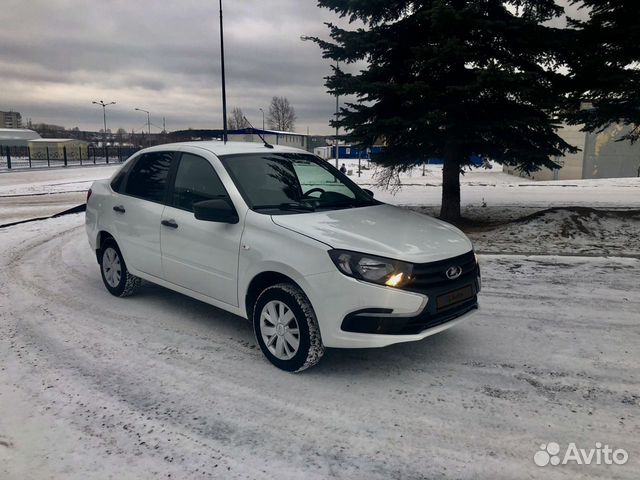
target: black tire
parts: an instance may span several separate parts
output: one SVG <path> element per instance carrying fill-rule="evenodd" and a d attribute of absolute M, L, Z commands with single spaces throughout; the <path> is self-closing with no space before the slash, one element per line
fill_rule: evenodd
<path fill-rule="evenodd" d="M 295 285 L 288 283 L 281 283 L 267 288 L 258 296 L 253 311 L 253 317 L 252 321 L 257 342 L 266 358 L 276 367 L 289 372 L 299 372 L 311 367 L 318 363 L 325 351 L 315 313 L 311 304 L 305 294 Z M 295 322 L 288 325 L 297 325 L 299 333 L 299 345 L 297 349 L 291 358 L 285 359 L 278 358 L 267 345 L 263 336 L 261 321 L 263 310 L 268 304 L 275 305 L 280 302 L 293 312 Z"/>
<path fill-rule="evenodd" d="M 127 297 L 133 295 L 139 288 L 141 284 L 141 279 L 129 273 L 125 262 L 117 243 L 112 239 L 108 239 L 101 248 L 99 258 L 100 269 L 103 282 L 108 291 L 113 295 L 119 297 Z M 111 276 L 111 269 L 107 266 L 113 263 L 112 259 L 116 257 L 120 268 L 119 273 L 119 278 Z"/>

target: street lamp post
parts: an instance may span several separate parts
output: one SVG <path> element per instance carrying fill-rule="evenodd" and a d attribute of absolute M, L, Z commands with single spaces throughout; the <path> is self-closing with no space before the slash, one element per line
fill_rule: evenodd
<path fill-rule="evenodd" d="M 224 46 L 223 23 L 223 17 L 222 0 L 219 0 L 220 16 L 220 36 L 221 58 L 222 91 L 223 120 L 223 140 L 226 144 L 227 140 L 227 119 L 226 96 L 225 66 L 224 57 Z"/>
<path fill-rule="evenodd" d="M 106 107 L 111 105 L 115 105 L 117 103 L 115 102 L 106 103 L 102 100 L 98 101 L 100 102 L 93 101 L 92 103 L 101 106 L 103 109 L 103 120 L 104 124 L 103 137 L 103 145 L 106 149 L 107 122 L 106 124 Z"/>
<path fill-rule="evenodd" d="M 339 133 L 339 128 L 336 124 L 336 128 L 335 149 L 335 156 L 336 168 L 339 168 L 339 145 L 338 141 Z M 339 116 L 339 96 L 336 90 L 336 114 L 335 112 L 336 121 L 337 123 Z M 336 61 L 336 71 L 340 70 L 339 69 L 339 63 L 340 62 Z"/>
<path fill-rule="evenodd" d="M 265 128 L 265 113 L 263 109 L 261 108 L 258 109 L 262 112 L 262 128 L 264 134 Z"/>
<path fill-rule="evenodd" d="M 338 144 L 339 128 L 340 127 L 336 126 L 335 141 L 334 140 L 335 151 L 335 158 L 336 168 L 339 168 L 339 146 Z M 339 96 L 336 90 L 336 106 L 335 117 L 337 122 L 339 116 Z M 302 36 L 299 38 L 303 41 L 313 40 L 313 38 L 308 36 Z M 339 63 L 340 62 L 336 61 L 336 71 L 340 70 L 339 69 Z"/>
<path fill-rule="evenodd" d="M 151 133 L 151 127 L 150 116 L 150 112 L 146 110 L 138 108 L 136 108 L 133 110 L 143 112 L 147 114 L 147 118 L 148 130 L 149 136 Z"/>

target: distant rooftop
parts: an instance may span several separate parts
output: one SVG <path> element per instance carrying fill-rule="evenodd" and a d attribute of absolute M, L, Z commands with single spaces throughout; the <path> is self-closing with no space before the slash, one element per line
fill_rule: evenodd
<path fill-rule="evenodd" d="M 215 141 L 197 141 L 183 142 L 171 144 L 160 145 L 152 148 L 161 150 L 169 148 L 184 147 L 184 146 L 195 147 L 207 150 L 217 155 L 223 155 L 243 153 L 270 153 L 279 152 L 302 153 L 309 153 L 298 148 L 289 147 L 278 145 L 273 145 L 273 148 L 267 148 L 262 143 L 254 142 L 237 142 L 233 141 L 225 143 L 221 141 L 213 140 Z"/>
<path fill-rule="evenodd" d="M 283 135 L 298 136 L 306 136 L 306 134 L 284 131 L 273 130 L 265 129 L 265 130 L 247 127 L 249 128 L 234 130 L 228 130 L 228 135 L 244 135 L 253 134 L 272 135 L 285 136 Z M 179 130 L 172 132 L 172 135 L 185 136 L 221 137 L 223 134 L 223 130 L 219 129 L 189 129 L 187 130 Z"/>
<path fill-rule="evenodd" d="M 0 128 L 0 141 L 5 140 L 28 140 L 37 139 L 41 136 L 36 132 L 32 130 L 26 129 Z"/>
<path fill-rule="evenodd" d="M 37 138 L 29 141 L 36 143 L 55 143 L 76 142 L 81 142 L 88 143 L 81 140 L 77 140 L 72 138 Z"/>
<path fill-rule="evenodd" d="M 294 132 L 273 130 L 267 129 L 263 130 L 249 127 L 249 128 L 234 130 L 229 130 L 228 133 L 230 135 L 240 135 L 253 134 L 272 135 L 276 135 L 283 136 L 281 135 L 300 136 L 307 136 L 304 134 Z"/>

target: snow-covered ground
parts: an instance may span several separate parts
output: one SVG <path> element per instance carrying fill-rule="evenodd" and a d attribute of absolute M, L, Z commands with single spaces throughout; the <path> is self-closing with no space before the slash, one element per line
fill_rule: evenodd
<path fill-rule="evenodd" d="M 118 168 L 118 164 L 109 166 L 92 166 L 28 170 L 0 173 L 0 199 L 12 196 L 42 194 L 86 192 L 94 180 L 108 177 Z"/>
<path fill-rule="evenodd" d="M 499 165 L 494 165 L 491 170 L 473 168 L 461 177 L 461 202 L 464 208 L 485 206 L 492 207 L 524 206 L 542 208 L 557 206 L 583 205 L 593 207 L 609 207 L 623 205 L 627 207 L 640 207 L 640 178 L 629 178 L 586 180 L 537 182 L 503 173 Z M 357 159 L 344 162 L 351 173 L 351 178 L 362 185 L 372 189 L 376 194 L 376 198 L 389 203 L 402 205 L 435 206 L 441 203 L 442 167 L 436 165 L 424 168 L 425 176 L 421 167 L 401 175 L 402 188 L 397 192 L 385 190 L 376 187 L 379 177 L 379 170 L 372 166 L 371 170 L 363 170 L 361 176 L 357 176 Z"/>
<path fill-rule="evenodd" d="M 604 211 L 581 207 L 575 208 L 560 208 L 542 211 L 521 219 L 492 228 L 486 228 L 468 232 L 477 249 L 484 252 L 503 253 L 529 253 L 545 255 L 553 254 L 584 255 L 596 256 L 619 255 L 640 257 L 640 210 L 625 211 L 613 210 Z"/>
<path fill-rule="evenodd" d="M 0 479 L 287 478 L 410 479 L 453 478 L 636 478 L 640 467 L 640 257 L 640 230 L 640 181 L 636 179 L 536 183 L 494 171 L 479 170 L 464 175 L 462 193 L 465 215 L 472 220 L 465 227 L 481 254 L 484 287 L 480 312 L 454 329 L 417 343 L 374 350 L 330 350 L 318 366 L 300 375 L 285 374 L 268 365 L 257 347 L 247 321 L 160 287 L 147 284 L 136 297 L 115 300 L 103 287 L 95 259 L 86 242 L 81 214 L 0 229 Z M 83 202 L 91 181 L 109 176 L 116 166 L 58 169 L 0 174 L 0 221 L 44 216 Z M 551 442 L 591 449 L 598 441 L 629 452 L 628 465 L 536 467 L 532 459 L 541 444 Z M 437 212 L 440 196 L 438 167 L 403 176 L 404 188 L 396 195 L 375 188 L 377 198 L 431 213 Z M 357 181 L 368 187 L 375 183 L 370 170 Z"/>
<path fill-rule="evenodd" d="M 86 198 L 86 193 L 93 181 L 109 177 L 118 166 L 86 166 L 81 168 L 58 168 L 22 171 L 0 173 L 0 225 L 53 215 L 84 203 Z"/>
<path fill-rule="evenodd" d="M 503 173 L 497 165 L 492 170 L 474 169 L 462 176 L 462 206 L 514 206 L 545 207 L 564 205 L 586 205 L 592 207 L 603 207 L 624 205 L 628 207 L 640 207 L 640 178 L 536 182 Z M 106 166 L 90 166 L 78 168 L 24 171 L 0 174 L 0 201 L 10 196 L 52 193 L 85 193 L 94 180 L 110 177 L 118 165 Z M 376 169 L 363 170 L 361 177 L 357 176 L 357 161 L 344 161 L 351 172 L 351 178 L 362 185 L 375 191 L 377 198 L 390 203 L 404 205 L 439 205 L 441 198 L 442 170 L 440 166 L 430 166 L 425 169 L 426 176 L 422 176 L 423 168 L 417 168 L 401 176 L 403 188 L 397 193 L 376 187 Z"/>
<path fill-rule="evenodd" d="M 495 220 L 517 218 L 544 208 L 563 206 L 583 206 L 595 208 L 640 208 L 640 178 L 536 182 L 503 173 L 497 165 L 492 170 L 474 169 L 462 176 L 461 200 L 464 214 L 470 216 L 491 217 Z M 48 206 L 54 203 L 69 208 L 84 202 L 86 192 L 94 180 L 110 177 L 118 165 L 47 169 L 0 173 L 0 225 L 44 215 L 36 207 L 41 203 L 45 214 L 55 213 Z M 357 161 L 344 161 L 351 172 L 351 178 L 364 187 L 372 189 L 378 199 L 393 204 L 409 206 L 431 207 L 430 212 L 436 213 L 441 200 L 441 167 L 433 165 L 424 169 L 418 168 L 401 176 L 402 187 L 398 192 L 376 187 L 377 177 L 375 168 L 363 170 L 361 177 L 357 176 Z"/>
<path fill-rule="evenodd" d="M 86 242 L 82 214 L 0 229 L 0 478 L 15 479 L 269 478 L 419 479 L 426 478 L 637 478 L 640 448 L 640 354 L 640 260 L 625 258 L 542 257 L 482 255 L 484 288 L 480 313 L 452 330 L 417 343 L 376 350 L 331 350 L 317 367 L 299 376 L 277 371 L 262 358 L 247 321 L 154 285 L 146 285 L 136 297 L 116 300 L 103 287 L 95 259 Z M 592 466 L 536 467 L 532 460 L 540 444 L 552 441 L 592 448 L 597 441 L 628 450 L 631 459 L 626 466 Z"/>

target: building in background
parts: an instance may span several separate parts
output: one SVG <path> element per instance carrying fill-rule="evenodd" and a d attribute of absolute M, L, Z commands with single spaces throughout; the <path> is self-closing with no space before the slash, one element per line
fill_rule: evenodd
<path fill-rule="evenodd" d="M 633 144 L 628 140 L 620 141 L 630 131 L 630 127 L 618 124 L 612 124 L 602 132 L 598 133 L 581 132 L 582 126 L 573 126 L 565 125 L 557 133 L 568 143 L 581 149 L 576 153 L 554 158 L 555 162 L 562 166 L 558 169 L 549 169 L 545 168 L 527 175 L 520 172 L 513 167 L 505 166 L 504 171 L 510 174 L 541 181 L 550 180 L 565 180 L 634 177 L 640 176 L 640 142 Z"/>
<path fill-rule="evenodd" d="M 0 126 L 0 148 L 7 147 L 24 147 L 28 146 L 30 140 L 39 139 L 40 135 L 36 132 L 32 130 L 24 129 L 4 128 Z"/>
<path fill-rule="evenodd" d="M 270 130 L 262 130 L 250 128 L 228 131 L 228 140 L 234 142 L 247 142 L 262 143 L 260 134 L 269 144 L 293 147 L 308 150 L 308 139 L 307 135 L 289 132 Z"/>
<path fill-rule="evenodd" d="M 85 141 L 74 139 L 37 138 L 28 142 L 31 158 L 35 160 L 43 160 L 48 158 L 51 160 L 64 160 L 65 148 L 68 160 L 88 159 L 88 147 L 89 143 Z"/>
<path fill-rule="evenodd" d="M 287 132 L 271 130 L 263 130 L 251 128 L 228 131 L 228 141 L 233 142 L 245 142 L 262 143 L 260 134 L 269 144 L 293 147 L 313 152 L 316 147 L 321 146 L 326 146 L 328 137 L 319 135 L 300 134 L 293 132 Z M 213 129 L 191 129 L 178 131 L 167 134 L 167 141 L 179 142 L 192 141 L 222 140 L 223 134 L 223 130 Z"/>
<path fill-rule="evenodd" d="M 18 129 L 22 129 L 22 118 L 20 112 L 8 111 L 0 111 L 0 128 Z"/>

